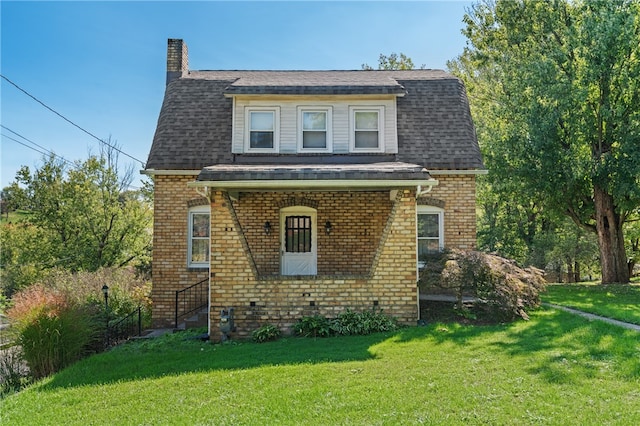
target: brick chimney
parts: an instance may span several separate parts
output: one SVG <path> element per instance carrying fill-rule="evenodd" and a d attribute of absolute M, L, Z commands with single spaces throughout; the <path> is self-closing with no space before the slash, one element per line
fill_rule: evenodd
<path fill-rule="evenodd" d="M 186 43 L 181 39 L 168 39 L 167 56 L 167 74 L 166 83 L 167 85 L 172 81 L 178 78 L 180 78 L 188 72 L 188 51 Z"/>

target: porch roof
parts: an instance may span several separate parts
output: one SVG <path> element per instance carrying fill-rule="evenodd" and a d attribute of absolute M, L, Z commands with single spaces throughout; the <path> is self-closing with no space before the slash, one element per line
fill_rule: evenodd
<path fill-rule="evenodd" d="M 399 162 L 381 162 L 366 164 L 278 164 L 274 165 L 254 164 L 222 164 L 205 167 L 201 171 L 196 181 L 190 185 L 195 186 L 202 186 L 226 189 L 285 189 L 289 188 L 302 189 L 320 189 L 343 188 L 358 189 L 387 188 L 413 186 L 431 187 L 437 184 L 437 180 L 433 179 L 425 168 L 419 165 Z"/>

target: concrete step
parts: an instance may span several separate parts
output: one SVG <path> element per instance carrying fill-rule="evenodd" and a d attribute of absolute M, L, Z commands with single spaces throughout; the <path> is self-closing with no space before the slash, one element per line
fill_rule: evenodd
<path fill-rule="evenodd" d="M 195 313 L 191 316 L 184 319 L 178 325 L 178 330 L 184 330 L 188 329 L 204 327 L 208 326 L 208 308 L 204 308 L 200 311 Z"/>

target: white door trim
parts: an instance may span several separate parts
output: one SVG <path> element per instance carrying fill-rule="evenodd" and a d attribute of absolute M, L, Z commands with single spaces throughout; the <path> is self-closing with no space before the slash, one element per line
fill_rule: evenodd
<path fill-rule="evenodd" d="M 317 275 L 317 211 L 313 208 L 301 206 L 295 206 L 280 209 L 280 227 L 281 233 L 280 237 L 281 251 L 281 275 Z M 287 252 L 287 229 L 286 218 L 291 216 L 302 216 L 309 217 L 311 222 L 310 226 L 311 230 L 309 252 Z"/>

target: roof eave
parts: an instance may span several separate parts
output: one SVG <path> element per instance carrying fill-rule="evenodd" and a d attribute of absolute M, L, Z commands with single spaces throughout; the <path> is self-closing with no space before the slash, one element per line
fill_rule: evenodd
<path fill-rule="evenodd" d="M 395 179 L 383 180 L 377 179 L 373 180 L 353 179 L 331 180 L 243 180 L 221 181 L 192 181 L 187 184 L 188 187 L 199 188 L 205 187 L 225 191 L 231 190 L 236 191 L 295 190 L 359 190 L 390 189 L 408 187 L 430 187 L 438 185 L 438 180 L 432 178 L 428 179 Z"/>

